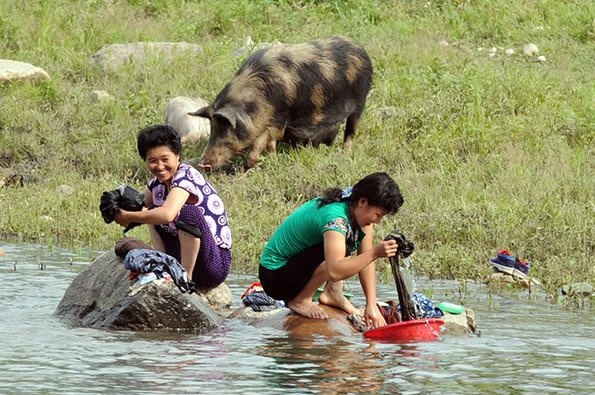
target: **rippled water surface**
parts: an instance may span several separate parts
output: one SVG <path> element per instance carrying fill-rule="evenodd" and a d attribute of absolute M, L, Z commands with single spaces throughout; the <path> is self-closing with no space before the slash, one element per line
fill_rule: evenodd
<path fill-rule="evenodd" d="M 592 310 L 567 311 L 534 297 L 488 295 L 480 285 L 471 287 L 464 303 L 473 309 L 482 335 L 478 337 L 445 336 L 438 342 L 401 345 L 369 342 L 360 335 L 341 338 L 290 339 L 284 332 L 271 329 L 257 329 L 237 320 L 228 320 L 220 329 L 204 335 L 120 332 L 65 327 L 53 314 L 66 289 L 77 274 L 102 252 L 73 252 L 33 245 L 0 243 L 5 256 L 0 256 L 0 394 L 30 394 L 130 393 L 157 394 L 200 393 L 325 394 L 342 393 L 471 394 L 488 393 L 595 394 L 595 317 Z M 430 282 L 418 279 L 418 286 L 431 294 L 434 300 L 457 302 L 458 286 L 455 282 Z M 239 296 L 254 279 L 231 276 L 226 282 L 232 290 L 235 305 L 239 306 Z M 379 288 L 379 300 L 396 299 L 395 286 L 386 285 Z M 359 286 L 353 279 L 350 283 L 356 306 L 364 302 Z"/>

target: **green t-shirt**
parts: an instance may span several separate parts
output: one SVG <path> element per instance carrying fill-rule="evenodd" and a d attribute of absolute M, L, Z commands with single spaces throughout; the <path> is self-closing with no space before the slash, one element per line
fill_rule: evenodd
<path fill-rule="evenodd" d="M 353 247 L 349 253 L 356 251 L 365 234 L 359 227 L 352 229 L 348 202 L 335 202 L 318 207 L 319 197 L 306 202 L 284 220 L 264 247 L 260 262 L 265 267 L 272 270 L 285 266 L 292 257 L 308 248 L 323 242 L 323 233 L 329 230 L 337 231 L 343 234 Z"/>

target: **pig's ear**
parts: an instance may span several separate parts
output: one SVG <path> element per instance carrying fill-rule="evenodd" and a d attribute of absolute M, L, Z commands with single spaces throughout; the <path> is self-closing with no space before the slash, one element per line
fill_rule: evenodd
<path fill-rule="evenodd" d="M 213 108 L 210 106 L 206 106 L 204 107 L 199 109 L 193 112 L 189 112 L 188 114 L 194 116 L 204 117 L 205 118 L 212 119 L 213 115 Z"/>
<path fill-rule="evenodd" d="M 213 117 L 222 119 L 230 124 L 236 135 L 241 137 L 245 132 L 253 127 L 252 122 L 245 112 L 239 111 L 231 107 L 224 107 L 214 112 Z"/>
<path fill-rule="evenodd" d="M 232 127 L 235 131 L 237 124 L 236 122 L 239 117 L 239 115 L 235 109 L 228 107 L 223 107 L 216 111 L 212 116 L 222 118 L 226 121 L 231 124 Z"/>

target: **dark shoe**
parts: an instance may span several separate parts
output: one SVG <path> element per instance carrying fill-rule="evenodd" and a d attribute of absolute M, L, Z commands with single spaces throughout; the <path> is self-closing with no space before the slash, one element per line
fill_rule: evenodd
<path fill-rule="evenodd" d="M 490 264 L 498 270 L 504 273 L 512 275 L 515 273 L 516 258 L 510 254 L 508 250 L 500 250 L 494 258 L 489 259 Z"/>
<path fill-rule="evenodd" d="M 528 272 L 531 266 L 531 264 L 522 260 L 516 257 L 514 271 L 514 275 L 515 275 L 521 278 L 526 278 L 528 274 Z"/>

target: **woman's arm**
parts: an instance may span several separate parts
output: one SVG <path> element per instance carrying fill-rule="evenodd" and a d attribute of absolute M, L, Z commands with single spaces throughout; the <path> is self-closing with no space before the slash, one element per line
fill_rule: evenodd
<path fill-rule="evenodd" d="M 182 188 L 174 187 L 169 193 L 163 205 L 163 206 L 149 210 L 145 208 L 141 211 L 132 211 L 120 210 L 116 216 L 115 221 L 122 226 L 128 226 L 131 222 L 135 222 L 143 224 L 153 224 L 151 225 L 165 224 L 174 221 L 174 220 L 189 197 L 190 193 Z M 145 199 L 147 196 L 145 193 Z"/>
<path fill-rule="evenodd" d="M 376 295 L 376 270 L 375 265 L 373 262 L 359 271 L 359 280 L 367 302 L 367 305 L 376 305 L 377 300 Z M 373 240 L 373 226 L 371 225 L 362 229 L 366 235 L 363 240 L 362 240 L 358 249 L 358 255 L 374 249 Z"/>
<path fill-rule="evenodd" d="M 352 276 L 360 272 L 376 259 L 395 255 L 397 246 L 395 240 L 383 241 L 375 245 L 371 245 L 371 238 L 366 243 L 364 248 L 360 248 L 361 253 L 354 257 L 345 257 L 345 236 L 338 231 L 329 230 L 323 233 L 325 256 L 325 261 L 328 275 L 331 281 L 339 281 Z"/>
<path fill-rule="evenodd" d="M 359 272 L 359 280 L 366 299 L 366 304 L 364 312 L 364 316 L 367 326 L 373 328 L 381 327 L 386 325 L 386 322 L 379 309 L 377 304 L 376 283 L 376 270 L 375 263 L 373 262 Z M 362 254 L 364 252 L 374 248 L 373 243 L 373 226 L 371 225 L 362 230 L 367 234 L 362 241 L 358 250 L 358 254 Z"/>

